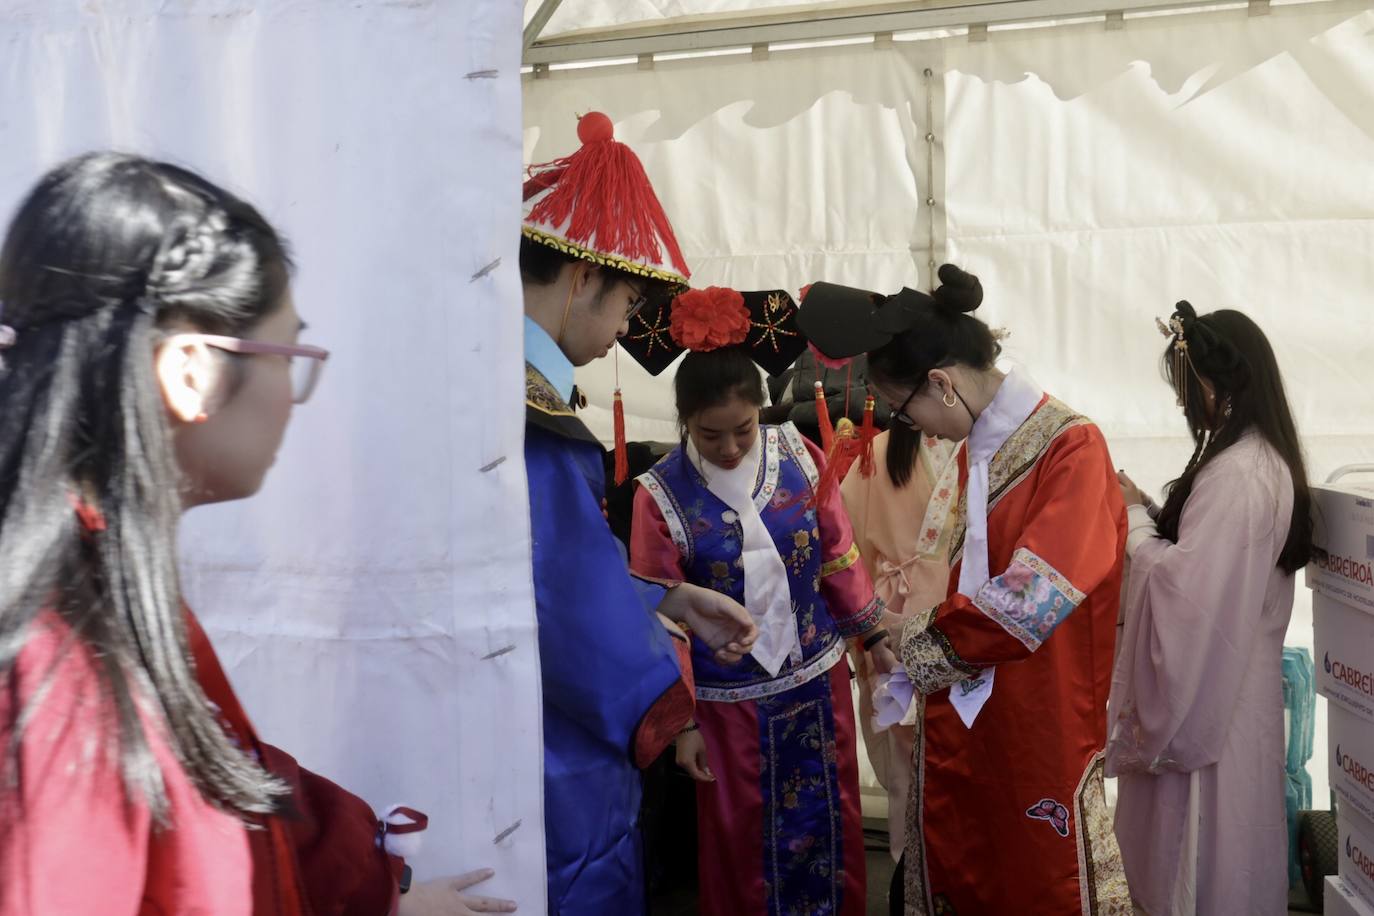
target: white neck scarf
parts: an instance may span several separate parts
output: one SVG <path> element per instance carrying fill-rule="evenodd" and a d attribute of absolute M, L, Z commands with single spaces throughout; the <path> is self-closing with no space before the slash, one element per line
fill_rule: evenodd
<path fill-rule="evenodd" d="M 706 481 L 707 488 L 731 509 L 721 519 L 726 525 L 738 520 L 742 533 L 742 554 L 745 606 L 756 624 L 759 634 L 750 654 L 774 677 L 790 655 L 794 662 L 801 661 L 801 648 L 793 612 L 786 566 L 762 520 L 753 496 L 760 464 L 764 459 L 764 439 L 770 432 L 761 427 L 750 452 L 735 469 L 722 469 L 704 459 L 693 443 L 688 443 L 688 457 Z"/>
<path fill-rule="evenodd" d="M 966 492 L 967 519 L 958 592 L 973 599 L 990 579 L 987 524 L 990 462 L 1011 435 L 1030 417 L 1043 398 L 1043 390 L 1021 369 L 1013 368 L 1007 374 L 994 398 L 974 423 L 967 441 L 968 480 Z M 995 669 L 989 668 L 974 677 L 953 685 L 950 690 L 951 702 L 966 727 L 970 728 L 992 693 Z"/>

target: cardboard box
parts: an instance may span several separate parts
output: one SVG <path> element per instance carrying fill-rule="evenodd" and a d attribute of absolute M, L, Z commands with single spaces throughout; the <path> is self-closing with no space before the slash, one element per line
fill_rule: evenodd
<path fill-rule="evenodd" d="M 1314 544 L 1319 548 L 1318 557 L 1307 567 L 1307 583 L 1314 591 L 1374 614 L 1374 480 L 1353 477 L 1339 483 L 1312 486 L 1314 529 Z"/>
<path fill-rule="evenodd" d="M 1317 693 L 1374 724 L 1374 616 L 1355 609 L 1329 597 L 1322 590 L 1313 594 Z"/>
<path fill-rule="evenodd" d="M 1374 725 L 1333 702 L 1329 707 L 1328 756 L 1331 786 L 1340 795 L 1340 805 L 1345 810 L 1352 810 L 1365 818 L 1370 824 L 1374 824 Z"/>
<path fill-rule="evenodd" d="M 1360 816 L 1340 807 L 1337 818 L 1339 835 L 1338 874 L 1344 884 L 1368 906 L 1374 906 L 1374 828 Z"/>
<path fill-rule="evenodd" d="M 1325 880 L 1325 887 L 1323 901 L 1325 916 L 1374 916 L 1374 907 L 1367 904 L 1362 900 L 1337 876 L 1328 876 Z"/>

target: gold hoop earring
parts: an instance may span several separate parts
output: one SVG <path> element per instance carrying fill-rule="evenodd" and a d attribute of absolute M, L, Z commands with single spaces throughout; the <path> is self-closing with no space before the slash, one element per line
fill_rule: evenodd
<path fill-rule="evenodd" d="M 941 402 L 948 408 L 953 408 L 957 406 L 957 400 L 952 392 L 947 392 Z"/>

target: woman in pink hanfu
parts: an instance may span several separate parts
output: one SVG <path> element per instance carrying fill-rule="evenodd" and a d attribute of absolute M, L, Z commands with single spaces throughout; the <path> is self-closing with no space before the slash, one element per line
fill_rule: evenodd
<path fill-rule="evenodd" d="M 1130 578 L 1109 708 L 1108 774 L 1121 777 L 1115 827 L 1135 905 L 1148 916 L 1279 916 L 1287 912 L 1287 834 L 1284 798 L 1284 731 L 1280 657 L 1294 597 L 1294 573 L 1307 563 L 1312 549 L 1309 498 L 1299 442 L 1273 351 L 1261 330 L 1240 312 L 1224 310 L 1199 317 L 1182 301 L 1163 331 L 1170 339 L 1165 364 L 1196 444 L 1195 454 L 1160 510 L 1124 474 L 1120 476 L 1130 518 Z"/>

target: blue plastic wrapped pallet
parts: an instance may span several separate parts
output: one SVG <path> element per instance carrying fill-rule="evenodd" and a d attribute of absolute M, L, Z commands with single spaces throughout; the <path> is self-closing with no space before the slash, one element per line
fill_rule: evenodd
<path fill-rule="evenodd" d="M 1313 753 L 1315 706 L 1315 675 L 1312 657 L 1307 649 L 1285 647 L 1282 657 L 1282 677 L 1284 702 L 1288 720 L 1285 791 L 1289 836 L 1289 862 L 1290 884 L 1298 884 L 1301 879 L 1298 845 L 1299 813 L 1311 807 L 1312 783 L 1306 765 Z"/>

